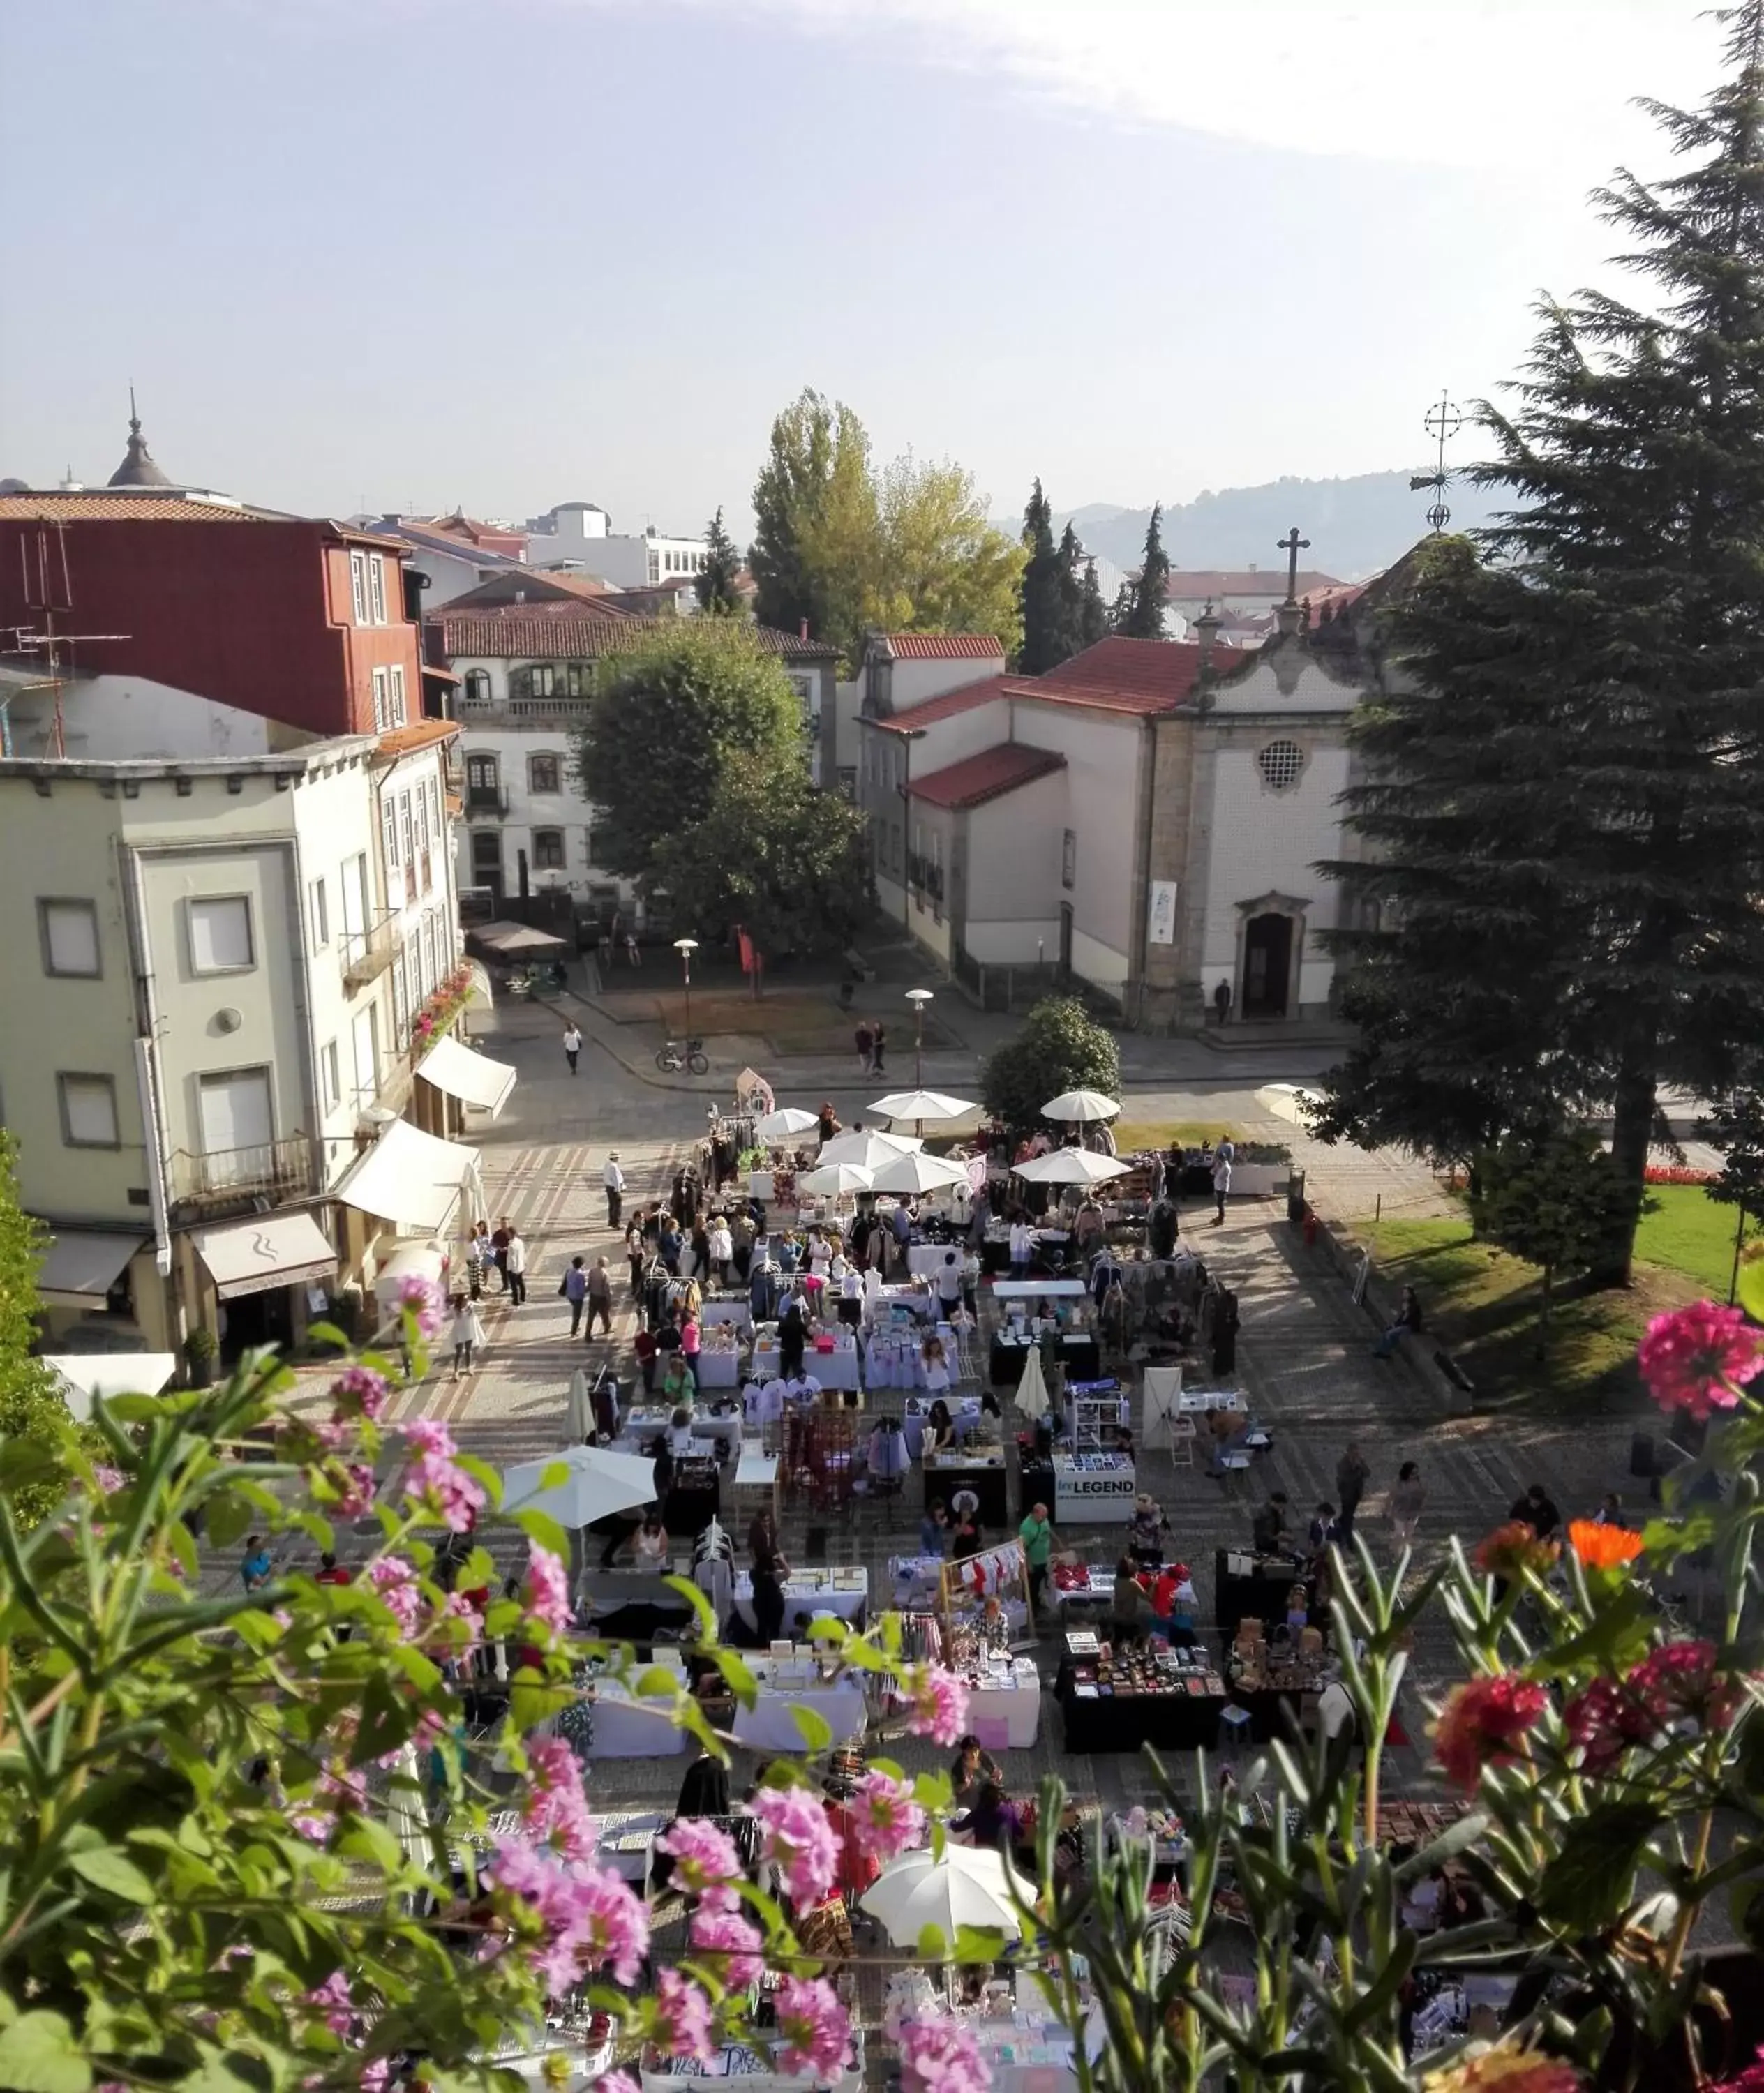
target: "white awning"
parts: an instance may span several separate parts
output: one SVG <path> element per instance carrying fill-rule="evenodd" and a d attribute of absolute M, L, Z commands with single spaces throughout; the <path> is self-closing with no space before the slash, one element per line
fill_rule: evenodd
<path fill-rule="evenodd" d="M 423 1080 L 469 1106 L 488 1112 L 492 1118 L 500 1112 L 516 1083 L 517 1070 L 466 1047 L 449 1034 L 436 1041 L 418 1066 L 417 1073 Z"/>
<path fill-rule="evenodd" d="M 174 1354 L 126 1353 L 46 1355 L 44 1362 L 59 1377 L 71 1415 L 79 1422 L 89 1420 L 93 1398 L 136 1393 L 158 1394 L 171 1378 L 177 1363 Z"/>
<path fill-rule="evenodd" d="M 395 1297 L 399 1284 L 407 1277 L 420 1277 L 442 1286 L 448 1263 L 447 1250 L 440 1241 L 412 1238 L 399 1242 L 379 1263 L 374 1283 L 376 1297 L 389 1294 Z"/>
<path fill-rule="evenodd" d="M 462 963 L 471 979 L 471 994 L 486 1008 L 492 1008 L 494 1001 L 492 985 L 488 970 L 479 960 L 468 957 Z"/>
<path fill-rule="evenodd" d="M 45 1305 L 89 1309 L 103 1301 L 133 1255 L 146 1245 L 147 1237 L 139 1233 L 71 1231 L 50 1238 L 37 1281 L 37 1293 Z"/>
<path fill-rule="evenodd" d="M 381 1220 L 425 1236 L 445 1231 L 466 1187 L 477 1180 L 478 1162 L 475 1150 L 430 1136 L 401 1119 L 389 1123 L 376 1142 L 337 1187 L 332 1196 Z"/>
<path fill-rule="evenodd" d="M 297 1210 L 260 1214 L 198 1233 L 194 1246 L 215 1282 L 219 1298 L 223 1301 L 303 1281 L 336 1278 L 337 1254 L 309 1211 Z"/>

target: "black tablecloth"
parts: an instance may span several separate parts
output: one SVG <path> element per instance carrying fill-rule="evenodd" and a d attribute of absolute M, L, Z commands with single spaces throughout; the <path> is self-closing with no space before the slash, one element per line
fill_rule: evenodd
<path fill-rule="evenodd" d="M 720 1484 L 714 1477 L 707 1484 L 686 1486 L 677 1483 L 669 1492 L 663 1510 L 663 1523 L 670 1536 L 681 1541 L 697 1538 L 720 1514 Z"/>
<path fill-rule="evenodd" d="M 1265 1632 L 1285 1620 L 1293 1584 L 1307 1583 L 1305 1566 L 1296 1559 L 1252 1558 L 1256 1566 L 1249 1575 L 1233 1575 L 1226 1567 L 1229 1557 L 1245 1551 L 1220 1549 L 1216 1554 L 1216 1618 L 1222 1634 L 1233 1636 L 1240 1621 L 1246 1617 L 1263 1621 Z"/>
<path fill-rule="evenodd" d="M 1052 1466 L 1029 1462 L 1019 1467 L 1019 1517 L 1027 1517 L 1033 1506 L 1038 1502 L 1051 1509 L 1055 1504 L 1055 1477 Z"/>
<path fill-rule="evenodd" d="M 1056 1349 L 1056 1356 L 1063 1362 L 1068 1380 L 1094 1380 L 1101 1378 L 1100 1354 L 1095 1337 L 1081 1332 L 1062 1337 Z M 1021 1380 L 1029 1346 L 1000 1343 L 995 1340 L 990 1347 L 989 1379 L 993 1385 L 1015 1388 Z"/>
<path fill-rule="evenodd" d="M 955 1493 L 964 1488 L 973 1490 L 979 1501 L 979 1523 L 995 1536 L 1008 1520 L 1008 1471 L 1003 1463 L 964 1467 L 944 1465 L 925 1468 L 922 1473 L 926 1500 L 941 1497 L 952 1511 Z"/>
<path fill-rule="evenodd" d="M 1228 1704 L 1226 1696 L 1211 1695 L 1100 1694 L 1094 1699 L 1077 1696 L 1071 1678 L 1063 1670 L 1055 1689 L 1063 1717 L 1065 1746 L 1068 1751 L 1103 1753 L 1133 1751 L 1147 1744 L 1166 1751 L 1213 1749 L 1218 1742 L 1220 1713 Z"/>

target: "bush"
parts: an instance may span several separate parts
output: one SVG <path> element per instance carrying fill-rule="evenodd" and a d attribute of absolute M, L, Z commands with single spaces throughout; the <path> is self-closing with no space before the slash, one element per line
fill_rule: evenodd
<path fill-rule="evenodd" d="M 989 1058 L 982 1076 L 982 1096 L 987 1112 L 1015 1133 L 1026 1133 L 1046 1124 L 1042 1107 L 1066 1090 L 1086 1087 L 1118 1098 L 1120 1077 L 1119 1055 L 1116 1039 L 1073 998 L 1050 998 L 1038 1002 L 1030 1009 L 1017 1036 Z"/>

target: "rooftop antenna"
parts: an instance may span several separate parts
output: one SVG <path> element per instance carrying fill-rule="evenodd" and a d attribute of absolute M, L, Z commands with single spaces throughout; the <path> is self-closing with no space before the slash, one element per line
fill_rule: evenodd
<path fill-rule="evenodd" d="M 1443 390 L 1439 401 L 1429 410 L 1423 422 L 1428 434 L 1437 440 L 1437 459 L 1435 473 L 1411 477 L 1410 491 L 1433 490 L 1436 498 L 1426 513 L 1426 520 L 1435 535 L 1442 534 L 1451 517 L 1445 497 L 1450 475 L 1445 466 L 1445 448 L 1448 440 L 1461 430 L 1463 418 L 1460 410 Z"/>
<path fill-rule="evenodd" d="M 46 521 L 39 521 L 34 546 L 27 534 L 20 535 L 20 549 L 24 607 L 40 614 L 41 630 L 20 627 L 16 633 L 19 651 L 42 653 L 46 671 L 45 682 L 33 688 L 48 687 L 53 691 L 52 755 L 59 760 L 66 757 L 63 688 L 63 677 L 62 649 L 79 644 L 103 644 L 125 640 L 132 635 L 58 632 L 57 617 L 72 618 L 72 595 L 63 522 L 56 522 L 53 544 Z M 10 717 L 6 721 L 5 740 L 10 753 Z"/>

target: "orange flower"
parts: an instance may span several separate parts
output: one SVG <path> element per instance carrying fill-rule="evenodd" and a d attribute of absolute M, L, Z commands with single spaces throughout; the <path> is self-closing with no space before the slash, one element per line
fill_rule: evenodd
<path fill-rule="evenodd" d="M 1431 2073 L 1423 2080 L 1424 2093 L 1578 2093 L 1584 2081 L 1573 2066 L 1541 2056 L 1531 2049 L 1513 2049 L 1503 2044 L 1443 2071 Z"/>
<path fill-rule="evenodd" d="M 1568 1529 L 1571 1545 L 1582 1564 L 1590 1569 L 1606 1570 L 1621 1567 L 1634 1561 L 1644 1550 L 1643 1536 L 1614 1523 L 1601 1523 L 1588 1520 L 1571 1520 Z"/>

